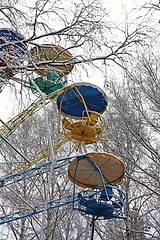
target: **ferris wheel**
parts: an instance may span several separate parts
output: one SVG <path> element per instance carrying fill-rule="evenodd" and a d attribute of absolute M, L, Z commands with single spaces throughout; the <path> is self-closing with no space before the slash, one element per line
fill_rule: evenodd
<path fill-rule="evenodd" d="M 26 109 L 10 120 L 6 124 L 1 118 L 0 135 L 0 144 L 6 143 L 10 145 L 25 161 L 0 178 L 0 188 L 2 189 L 25 179 L 31 179 L 37 176 L 51 172 L 63 166 L 67 168 L 66 174 L 68 178 L 73 186 L 73 194 L 62 198 L 56 198 L 51 201 L 45 200 L 44 204 L 32 206 L 20 196 L 16 196 L 28 206 L 28 209 L 24 209 L 12 212 L 4 216 L 0 216 L 0 224 L 4 224 L 13 221 L 40 213 L 58 207 L 68 204 L 72 204 L 73 210 L 79 211 L 84 216 L 90 216 L 93 227 L 96 220 L 105 220 L 113 218 L 121 219 L 125 219 L 124 208 L 124 192 L 116 186 L 123 179 L 125 172 L 125 167 L 122 161 L 115 156 L 109 153 L 95 152 L 88 153 L 87 146 L 100 141 L 107 141 L 106 133 L 105 129 L 106 125 L 103 115 L 106 109 L 108 102 L 106 95 L 99 87 L 93 84 L 84 82 L 79 82 L 67 86 L 66 77 L 72 70 L 74 66 L 73 57 L 67 49 L 51 44 L 46 44 L 32 48 L 29 52 L 29 59 L 28 68 L 39 76 L 28 82 L 25 82 L 24 86 L 31 89 L 34 94 L 38 94 L 41 98 L 34 102 Z M 30 158 L 26 159 L 8 140 L 13 131 L 28 118 L 51 102 L 53 98 L 56 98 L 57 109 L 59 112 L 59 137 L 53 145 L 52 139 L 49 139 L 49 145 L 42 149 Z M 0 87 L 2 92 L 6 79 L 12 79 L 20 82 L 15 76 L 20 65 L 27 51 L 27 46 L 23 37 L 10 29 L 0 29 L 0 78 L 2 79 Z M 44 163 L 40 162 L 51 153 L 52 153 L 68 142 L 72 142 L 75 148 L 81 150 L 82 154 Z"/>

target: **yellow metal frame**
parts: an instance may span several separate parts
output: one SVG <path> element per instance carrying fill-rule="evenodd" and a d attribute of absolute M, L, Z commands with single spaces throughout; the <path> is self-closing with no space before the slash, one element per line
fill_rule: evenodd
<path fill-rule="evenodd" d="M 10 120 L 6 123 L 4 123 L 1 119 L 0 121 L 2 125 L 0 127 L 0 136 L 4 136 L 10 133 L 11 132 L 13 132 L 16 127 L 17 127 L 23 122 L 30 117 L 35 113 L 40 110 L 43 106 L 43 99 L 41 99 L 33 103 L 26 109 Z M 59 89 L 50 94 L 46 96 L 45 103 L 46 105 L 50 103 L 52 101 L 53 97 L 56 97 L 62 90 L 63 89 Z"/>
<path fill-rule="evenodd" d="M 47 157 L 51 152 L 51 150 L 49 146 L 47 146 L 45 147 L 38 152 L 33 156 L 28 159 L 28 163 L 24 163 L 24 162 L 20 165 L 17 167 L 13 169 L 3 176 L 3 177 L 16 173 L 29 169 L 29 168 L 38 163 L 43 159 Z M 59 148 L 64 144 L 68 142 L 70 140 L 66 138 L 65 139 L 61 139 L 57 141 L 54 145 L 52 150 L 55 151 Z"/>

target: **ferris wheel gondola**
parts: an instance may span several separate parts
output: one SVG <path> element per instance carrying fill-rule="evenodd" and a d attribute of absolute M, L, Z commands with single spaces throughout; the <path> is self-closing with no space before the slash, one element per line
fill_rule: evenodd
<path fill-rule="evenodd" d="M 61 120 L 62 124 L 62 134 L 69 139 L 77 143 L 78 149 L 82 145 L 92 144 L 98 141 L 107 141 L 105 134 L 105 121 L 102 114 L 105 110 L 107 106 L 107 98 L 104 92 L 100 88 L 95 85 L 88 83 L 76 83 L 64 88 L 57 98 L 57 106 L 60 113 Z"/>
<path fill-rule="evenodd" d="M 82 215 L 87 216 L 91 218 L 94 223 L 97 220 L 104 220 L 108 219 L 115 218 L 125 219 L 124 208 L 124 192 L 115 186 L 118 183 L 123 179 L 125 171 L 125 167 L 122 161 L 117 158 L 111 154 L 105 153 L 98 153 L 89 153 L 83 156 L 78 157 L 74 160 L 68 165 L 68 177 L 70 181 L 74 184 L 73 205 L 73 209 L 79 211 Z M 86 190 L 81 190 L 77 195 L 77 191 L 76 186 L 83 188 L 89 188 Z M 78 197 L 78 202 L 74 202 L 74 195 L 79 196 Z"/>
<path fill-rule="evenodd" d="M 13 68 L 16 68 L 21 62 L 23 57 L 26 53 L 27 49 L 27 46 L 24 40 L 24 37 L 18 33 L 12 30 L 8 29 L 0 29 L 0 76 L 3 78 L 11 78 L 18 72 Z"/>
<path fill-rule="evenodd" d="M 28 88 L 30 88 L 34 94 L 39 96 L 37 89 L 37 87 L 39 88 L 41 92 L 47 95 L 48 95 L 54 92 L 59 89 L 63 88 L 67 82 L 66 79 L 59 76 L 58 72 L 54 71 L 49 71 L 46 76 L 41 76 L 34 78 L 33 78 L 32 82 L 30 81 L 29 85 L 28 83 Z M 33 86 L 33 82 L 35 83 Z"/>
<path fill-rule="evenodd" d="M 52 44 L 42 44 L 41 46 L 37 46 L 31 49 L 30 52 L 31 58 L 30 65 L 37 66 L 35 71 L 38 75 L 42 76 L 46 76 L 50 71 L 57 71 L 57 72 L 61 77 L 69 74 L 72 70 L 74 66 L 73 61 L 73 57 L 69 51 L 63 47 Z"/>

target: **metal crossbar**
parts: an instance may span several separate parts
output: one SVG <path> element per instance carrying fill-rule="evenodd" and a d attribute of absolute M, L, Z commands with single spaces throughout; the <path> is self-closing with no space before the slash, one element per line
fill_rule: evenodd
<path fill-rule="evenodd" d="M 39 165 L 32 168 L 27 169 L 23 171 L 17 173 L 11 174 L 2 178 L 0 178 L 0 188 L 2 188 L 9 185 L 19 182 L 23 180 L 31 178 L 36 176 L 39 175 L 46 173 L 50 171 L 50 169 L 52 162 L 48 162 Z M 70 157 L 57 160 L 57 165 L 52 169 L 55 170 L 64 166 L 70 163 L 73 159 L 81 157 L 82 156 L 74 156 Z"/>
<path fill-rule="evenodd" d="M 13 212 L 4 216 L 0 216 L 0 225 L 14 221 L 24 218 L 33 216 L 33 215 L 41 213 L 44 211 L 44 205 L 46 204 L 42 204 L 34 207 L 34 209 L 27 209 L 19 211 Z M 47 203 L 47 208 L 46 210 L 48 211 L 58 207 L 61 207 L 68 204 L 72 204 L 73 203 L 73 199 L 72 195 L 68 195 L 70 196 L 65 196 L 65 197 L 53 200 Z M 78 197 L 74 198 L 74 201 L 78 201 Z"/>
<path fill-rule="evenodd" d="M 42 108 L 43 108 L 43 99 L 41 99 L 34 102 L 27 108 L 16 116 L 10 120 L 6 123 L 2 123 L 4 122 L 1 120 L 2 126 L 0 128 L 0 136 L 6 138 L 11 135 L 11 133 L 15 131 L 18 126 L 31 116 Z M 46 102 L 45 100 L 46 105 L 51 102 L 52 99 L 57 96 L 57 95 L 61 90 L 57 90 L 52 93 L 46 96 Z M 3 138 L 0 138 L 0 144 L 4 142 Z"/>
<path fill-rule="evenodd" d="M 48 163 L 41 164 L 32 168 L 27 169 L 21 172 L 20 172 L 6 176 L 2 178 L 0 178 L 0 188 L 16 183 L 25 179 L 29 179 L 38 175 L 40 175 L 46 173 L 50 171 L 50 169 L 52 162 L 46 162 Z M 60 168 L 68 164 L 69 163 L 78 156 L 73 156 L 75 157 L 70 157 L 62 159 L 57 160 L 58 164 L 52 169 L 54 170 Z"/>

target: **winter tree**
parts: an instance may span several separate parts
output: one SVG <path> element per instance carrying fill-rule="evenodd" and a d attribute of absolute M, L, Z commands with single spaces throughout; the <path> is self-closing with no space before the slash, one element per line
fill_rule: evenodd
<path fill-rule="evenodd" d="M 109 220 L 96 222 L 95 229 L 95 239 L 123 239 L 127 240 L 150 239 L 159 239 L 158 213 L 159 193 L 159 141 L 159 89 L 159 37 L 157 31 L 159 27 L 159 20 L 156 15 L 159 8 L 159 2 L 138 5 L 129 13 L 125 10 L 122 21 L 114 21 L 111 16 L 112 9 L 107 4 L 97 0 L 78 1 L 70 0 L 65 1 L 47 0 L 33 2 L 13 0 L 5 0 L 0 5 L 0 29 L 11 29 L 23 36 L 23 44 L 26 50 L 24 55 L 20 59 L 9 54 L 4 60 L 3 50 L 0 50 L 1 65 L 0 74 L 0 90 L 2 95 L 5 91 L 9 91 L 13 94 L 17 106 L 12 109 L 10 117 L 12 121 L 18 114 L 18 121 L 14 121 L 12 132 L 6 139 L 12 146 L 5 142 L 1 143 L 0 154 L 0 166 L 1 176 L 18 171 L 23 164 L 29 159 L 33 160 L 38 159 L 41 164 L 49 162 L 53 160 L 80 154 L 76 149 L 71 141 L 61 145 L 56 145 L 59 138 L 59 115 L 54 97 L 46 106 L 42 101 L 40 109 L 19 115 L 35 101 L 41 101 L 42 95 L 34 95 L 28 84 L 32 84 L 32 80 L 37 77 L 36 71 L 47 71 L 57 66 L 63 66 L 64 62 L 58 63 L 56 59 L 35 60 L 32 53 L 33 49 L 38 49 L 45 44 L 54 44 L 71 53 L 71 57 L 65 64 L 74 66 L 72 71 L 65 78 L 68 85 L 74 82 L 90 81 L 95 84 L 101 84 L 108 97 L 108 107 L 104 115 L 107 123 L 105 131 L 109 142 L 100 142 L 87 146 L 87 151 L 107 152 L 111 153 L 122 159 L 126 167 L 125 178 L 119 186 L 124 189 L 126 197 L 125 203 L 126 215 L 126 220 Z M 90 239 L 89 233 L 90 227 L 87 220 L 76 211 L 72 210 L 71 204 L 60 207 L 2 225 L 1 230 L 1 239 L 51 239 Z M 29 211 L 33 210 L 33 206 L 41 205 L 52 199 L 58 199 L 72 194 L 73 184 L 68 180 L 66 166 L 62 168 L 40 175 L 20 181 L 7 187 L 1 188 L 1 215 L 4 216 L 11 212 L 23 210 Z M 12 128 L 13 120 L 8 126 L 3 117 L 1 110 L 1 141 L 4 136 L 3 128 Z M 50 144 L 50 137 L 55 147 L 51 153 L 46 154 L 40 151 Z M 12 44 L 8 42 L 1 47 L 9 48 Z"/>

